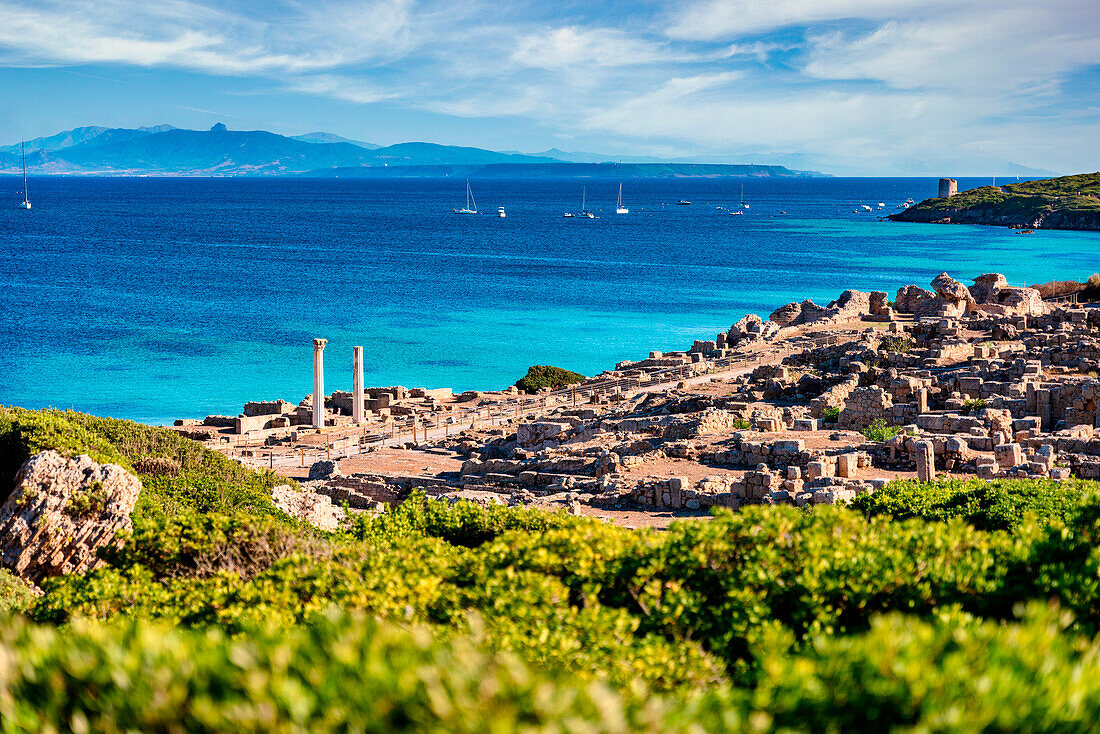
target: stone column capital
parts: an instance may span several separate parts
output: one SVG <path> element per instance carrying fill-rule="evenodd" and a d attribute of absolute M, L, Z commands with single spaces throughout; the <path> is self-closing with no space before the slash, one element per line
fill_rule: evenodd
<path fill-rule="evenodd" d="M 314 349 L 317 351 L 323 351 L 328 340 L 321 338 L 315 338 L 313 341 Z"/>

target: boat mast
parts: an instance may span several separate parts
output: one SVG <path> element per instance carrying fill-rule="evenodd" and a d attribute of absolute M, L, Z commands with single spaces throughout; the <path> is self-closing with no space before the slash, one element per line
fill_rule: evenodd
<path fill-rule="evenodd" d="M 620 182 L 619 192 L 618 193 L 618 197 L 617 208 L 622 208 L 622 183 Z"/>
<path fill-rule="evenodd" d="M 24 201 L 29 201 L 29 197 L 27 191 L 27 180 L 25 160 L 25 146 L 24 141 L 21 141 L 21 150 L 22 162 L 24 181 Z"/>
<path fill-rule="evenodd" d="M 586 188 L 582 186 L 582 213 L 587 210 L 586 209 L 586 198 L 585 200 L 586 192 Z"/>

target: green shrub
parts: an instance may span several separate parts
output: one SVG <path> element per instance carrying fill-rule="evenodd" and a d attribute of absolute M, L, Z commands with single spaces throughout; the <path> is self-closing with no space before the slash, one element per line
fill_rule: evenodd
<path fill-rule="evenodd" d="M 951 608 L 928 619 L 895 613 L 872 617 L 866 631 L 845 637 L 817 631 L 804 649 L 794 651 L 782 634 L 768 634 L 757 647 L 763 673 L 757 682 L 741 688 L 720 683 L 685 692 L 656 693 L 639 682 L 617 688 L 575 677 L 555 666 L 534 666 L 493 650 L 477 635 L 441 640 L 418 628 L 407 630 L 359 616 L 328 612 L 293 630 L 262 628 L 243 638 L 216 630 L 194 631 L 141 621 L 105 625 L 81 620 L 64 629 L 37 627 L 17 620 L 0 627 L 0 717 L 7 731 L 283 731 L 442 732 L 961 731 L 1090 731 L 1100 713 L 1100 641 L 1074 633 L 1072 615 L 1056 606 L 1028 605 L 1019 621 L 988 622 Z"/>
<path fill-rule="evenodd" d="M 583 375 L 556 367 L 547 365 L 538 365 L 529 367 L 527 374 L 514 384 L 521 391 L 529 394 L 533 394 L 544 388 L 558 389 L 571 384 L 579 383 L 585 379 Z"/>
<path fill-rule="evenodd" d="M 979 398 L 975 399 L 967 399 L 960 410 L 961 415 L 969 415 L 972 413 L 980 411 L 988 407 L 988 402 L 984 399 Z"/>
<path fill-rule="evenodd" d="M 839 421 L 839 417 L 841 412 L 841 407 L 829 405 L 824 408 L 821 420 L 822 424 L 835 424 Z"/>
<path fill-rule="evenodd" d="M 931 622 L 895 614 L 875 619 L 868 634 L 847 637 L 819 636 L 803 655 L 777 653 L 765 657 L 760 685 L 753 693 L 754 715 L 779 731 L 1084 731 L 1093 729 L 1100 710 L 1100 641 L 1065 632 L 1073 616 L 1054 608 L 1031 606 L 1022 623 L 1005 624 L 984 622 L 948 611 Z"/>
<path fill-rule="evenodd" d="M 1061 482 L 1048 479 L 1021 480 L 1017 479 L 1001 479 L 993 480 L 940 478 L 933 482 L 923 483 L 913 480 L 896 480 L 874 493 L 857 496 L 851 506 L 869 517 L 888 515 L 898 519 L 918 518 L 929 521 L 944 521 L 957 517 L 980 530 L 1012 530 L 1021 526 L 1029 514 L 1042 526 L 1054 523 L 1065 524 L 1077 515 L 1083 494 L 1095 491 L 1100 485 L 1094 482 L 1075 480 Z"/>
<path fill-rule="evenodd" d="M 902 433 L 902 428 L 895 426 L 891 426 L 886 423 L 885 419 L 879 418 L 875 418 L 861 433 L 870 441 L 887 441 Z"/>
<path fill-rule="evenodd" d="M 742 418 L 739 418 L 733 422 L 733 428 L 737 430 L 748 430 L 752 427 L 750 422 L 746 419 Z"/>
<path fill-rule="evenodd" d="M 31 587 L 6 569 L 0 569 L 0 615 L 5 615 L 9 612 L 21 612 L 27 610 L 35 599 Z"/>
<path fill-rule="evenodd" d="M 914 348 L 915 344 L 912 340 L 907 337 L 894 335 L 883 336 L 880 345 L 880 349 L 885 352 L 898 353 L 905 353 L 910 351 Z"/>

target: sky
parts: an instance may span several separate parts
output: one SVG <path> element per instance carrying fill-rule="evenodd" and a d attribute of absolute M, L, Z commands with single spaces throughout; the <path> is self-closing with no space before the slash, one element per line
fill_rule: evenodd
<path fill-rule="evenodd" d="M 222 121 L 232 129 L 264 129 L 287 135 L 323 131 L 383 145 L 414 140 L 527 152 L 561 150 L 735 163 L 772 163 L 845 175 L 987 175 L 1034 171 L 1069 173 L 1100 170 L 1100 0 L 685 0 L 681 2 L 517 2 L 381 0 L 35 0 L 0 1 L 0 145 L 85 125 L 132 127 L 165 123 L 199 129 Z"/>

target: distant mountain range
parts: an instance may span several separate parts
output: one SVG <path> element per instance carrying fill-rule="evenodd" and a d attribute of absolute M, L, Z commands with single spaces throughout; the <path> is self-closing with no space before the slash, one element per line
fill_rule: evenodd
<path fill-rule="evenodd" d="M 555 150 L 533 155 L 419 142 L 402 143 L 384 147 L 323 132 L 316 132 L 290 137 L 264 131 L 230 131 L 220 122 L 209 130 L 187 130 L 165 125 L 132 129 L 95 127 L 84 127 L 25 142 L 28 173 L 34 175 L 264 176 L 281 175 L 307 175 L 332 177 L 463 176 L 817 176 L 817 172 L 795 171 L 779 166 L 756 166 L 677 163 L 645 158 L 621 159 L 631 164 L 603 163 L 595 154 L 570 154 Z M 0 175 L 21 173 L 20 145 L 0 146 Z"/>

